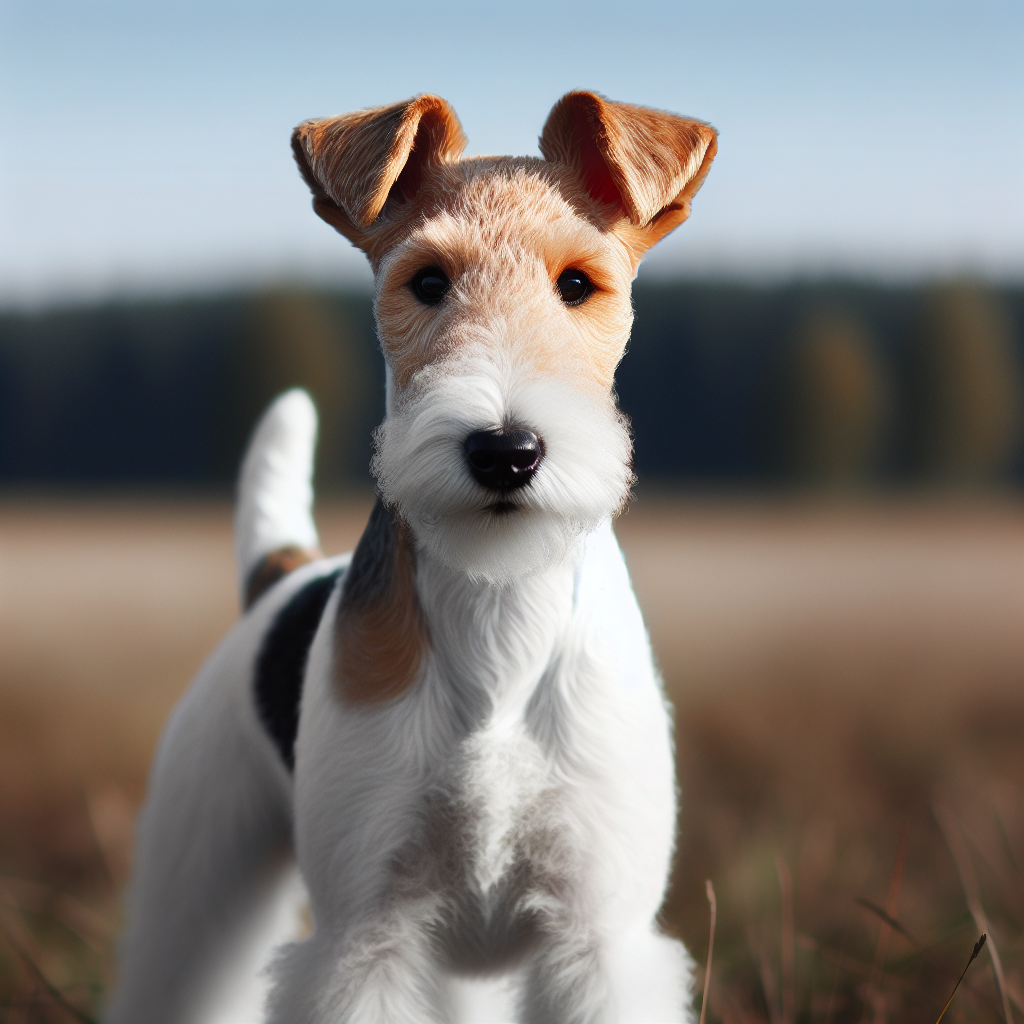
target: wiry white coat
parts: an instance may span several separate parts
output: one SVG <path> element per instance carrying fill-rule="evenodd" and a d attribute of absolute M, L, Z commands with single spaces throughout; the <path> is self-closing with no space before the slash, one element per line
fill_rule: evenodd
<path fill-rule="evenodd" d="M 500 590 L 424 558 L 419 565 L 419 587 L 432 636 L 429 664 L 415 688 L 390 706 L 354 711 L 341 706 L 331 686 L 331 605 L 312 649 L 301 723 L 295 786 L 297 852 L 320 928 L 313 938 L 286 951 L 278 962 L 273 1022 L 446 1020 L 451 1013 L 452 990 L 442 964 L 469 975 L 515 966 L 525 982 L 522 1020 L 667 1022 L 681 1019 L 685 994 L 681 948 L 653 934 L 652 920 L 662 900 L 674 827 L 673 777 L 666 714 L 642 624 L 617 545 L 607 522 L 556 568 Z M 448 877 L 436 861 L 451 851 L 434 849 L 430 814 L 454 810 L 470 832 L 456 847 L 458 892 L 430 884 Z M 524 917 L 538 934 L 522 940 Z"/>

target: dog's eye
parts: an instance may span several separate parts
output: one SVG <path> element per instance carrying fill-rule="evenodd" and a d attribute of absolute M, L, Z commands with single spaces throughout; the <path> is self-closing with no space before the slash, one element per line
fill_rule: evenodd
<path fill-rule="evenodd" d="M 574 269 L 565 269 L 557 280 L 556 285 L 563 302 L 568 305 L 573 306 L 581 304 L 592 294 L 594 287 L 588 277 L 581 271 Z"/>
<path fill-rule="evenodd" d="M 420 270 L 410 282 L 410 286 L 418 299 L 428 305 L 437 305 L 443 300 L 450 286 L 450 282 L 444 271 L 434 265 Z"/>

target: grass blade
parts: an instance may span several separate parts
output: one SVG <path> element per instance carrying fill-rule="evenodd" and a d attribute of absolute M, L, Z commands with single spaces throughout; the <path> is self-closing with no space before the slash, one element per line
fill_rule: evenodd
<path fill-rule="evenodd" d="M 712 881 L 709 878 L 706 882 L 706 893 L 710 908 L 710 919 L 709 942 L 705 973 L 702 1003 L 699 1024 L 705 1024 L 705 1018 L 709 995 L 717 914 L 717 901 Z"/>
<path fill-rule="evenodd" d="M 875 903 L 863 897 L 855 897 L 855 902 L 869 911 L 906 939 L 914 946 L 920 949 L 922 944 L 913 936 L 893 917 Z"/>
<path fill-rule="evenodd" d="M 782 916 L 782 1016 L 783 1024 L 793 1024 L 795 1017 L 795 933 L 792 874 L 787 863 L 781 854 L 776 853 L 776 865 L 780 888 Z"/>
<path fill-rule="evenodd" d="M 934 804 L 933 811 L 952 856 L 965 893 L 968 907 L 978 929 L 986 936 L 992 932 L 980 898 L 980 886 L 956 820 L 951 811 L 939 804 Z M 1003 1008 L 1005 1024 L 1013 1024 L 1001 959 L 994 940 L 989 940 L 987 944 Z"/>
<path fill-rule="evenodd" d="M 983 933 L 979 939 L 975 944 L 971 955 L 949 998 L 944 1006 L 937 1019 L 936 1024 L 940 1024 L 942 1019 L 949 1007 L 970 965 L 978 955 L 983 946 L 986 944 L 987 935 Z"/>
<path fill-rule="evenodd" d="M 896 917 L 898 906 L 898 899 L 902 876 L 908 838 L 908 829 L 905 825 L 901 832 L 891 878 L 874 959 L 867 987 L 868 993 L 880 997 L 879 984 L 883 975 L 893 929 L 891 923 Z M 868 1003 L 865 1004 L 862 1020 L 866 1020 L 868 1011 Z"/>
<path fill-rule="evenodd" d="M 0 923 L 0 928 L 6 941 L 23 962 L 28 970 L 52 1001 L 81 1024 L 100 1024 L 96 1020 L 82 1011 L 67 999 L 64 995 L 46 976 L 29 953 L 18 941 L 7 926 Z"/>

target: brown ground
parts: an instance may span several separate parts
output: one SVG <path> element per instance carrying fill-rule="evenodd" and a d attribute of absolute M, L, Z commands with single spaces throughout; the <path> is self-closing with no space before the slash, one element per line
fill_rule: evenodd
<path fill-rule="evenodd" d="M 874 504 L 691 502 L 646 497 L 620 522 L 619 531 L 676 709 L 683 808 L 679 865 L 664 916 L 703 964 L 709 935 L 705 878 L 716 885 L 718 920 L 709 1020 L 934 1022 L 982 929 L 990 936 L 944 1019 L 994 1021 L 1024 1014 L 1024 507 L 1019 502 Z M 101 1005 L 118 911 L 116 893 L 127 872 L 132 820 L 161 723 L 202 659 L 237 613 L 228 507 L 218 503 L 7 501 L 0 506 L 0 905 L 6 946 L 0 949 L 0 1022 L 73 1020 L 43 990 L 29 959 L 88 1013 Z M 325 550 L 351 548 L 368 512 L 368 500 L 320 510 Z M 1001 955 L 1003 989 L 994 982 L 993 952 Z"/>

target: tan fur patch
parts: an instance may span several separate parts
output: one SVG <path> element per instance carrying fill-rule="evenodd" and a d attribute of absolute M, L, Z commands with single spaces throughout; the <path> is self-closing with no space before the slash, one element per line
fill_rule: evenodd
<path fill-rule="evenodd" d="M 556 170 L 543 161 L 526 158 L 494 158 L 434 169 L 425 186 L 423 217 L 381 262 L 378 272 L 377 320 L 380 339 L 400 390 L 419 368 L 449 356 L 471 341 L 505 349 L 515 361 L 542 374 L 561 377 L 583 391 L 610 393 L 616 367 L 624 351 L 632 321 L 630 294 L 633 266 L 632 253 L 619 238 L 577 215 Z M 440 307 L 424 307 L 407 286 L 418 269 L 430 265 L 439 265 L 453 282 L 450 298 Z M 561 300 L 554 283 L 565 269 L 581 269 L 595 285 L 595 293 L 581 306 L 567 307 Z"/>
<path fill-rule="evenodd" d="M 408 530 L 379 500 L 357 547 L 345 581 L 335 625 L 336 660 L 334 681 L 337 694 L 345 703 L 359 705 L 379 704 L 395 698 L 415 682 L 428 645 L 427 634 L 415 587 L 415 557 Z"/>
<path fill-rule="evenodd" d="M 244 607 L 247 611 L 261 596 L 280 580 L 301 566 L 322 557 L 321 552 L 316 549 L 310 549 L 289 545 L 277 549 L 265 555 L 250 573 L 245 588 Z"/>

